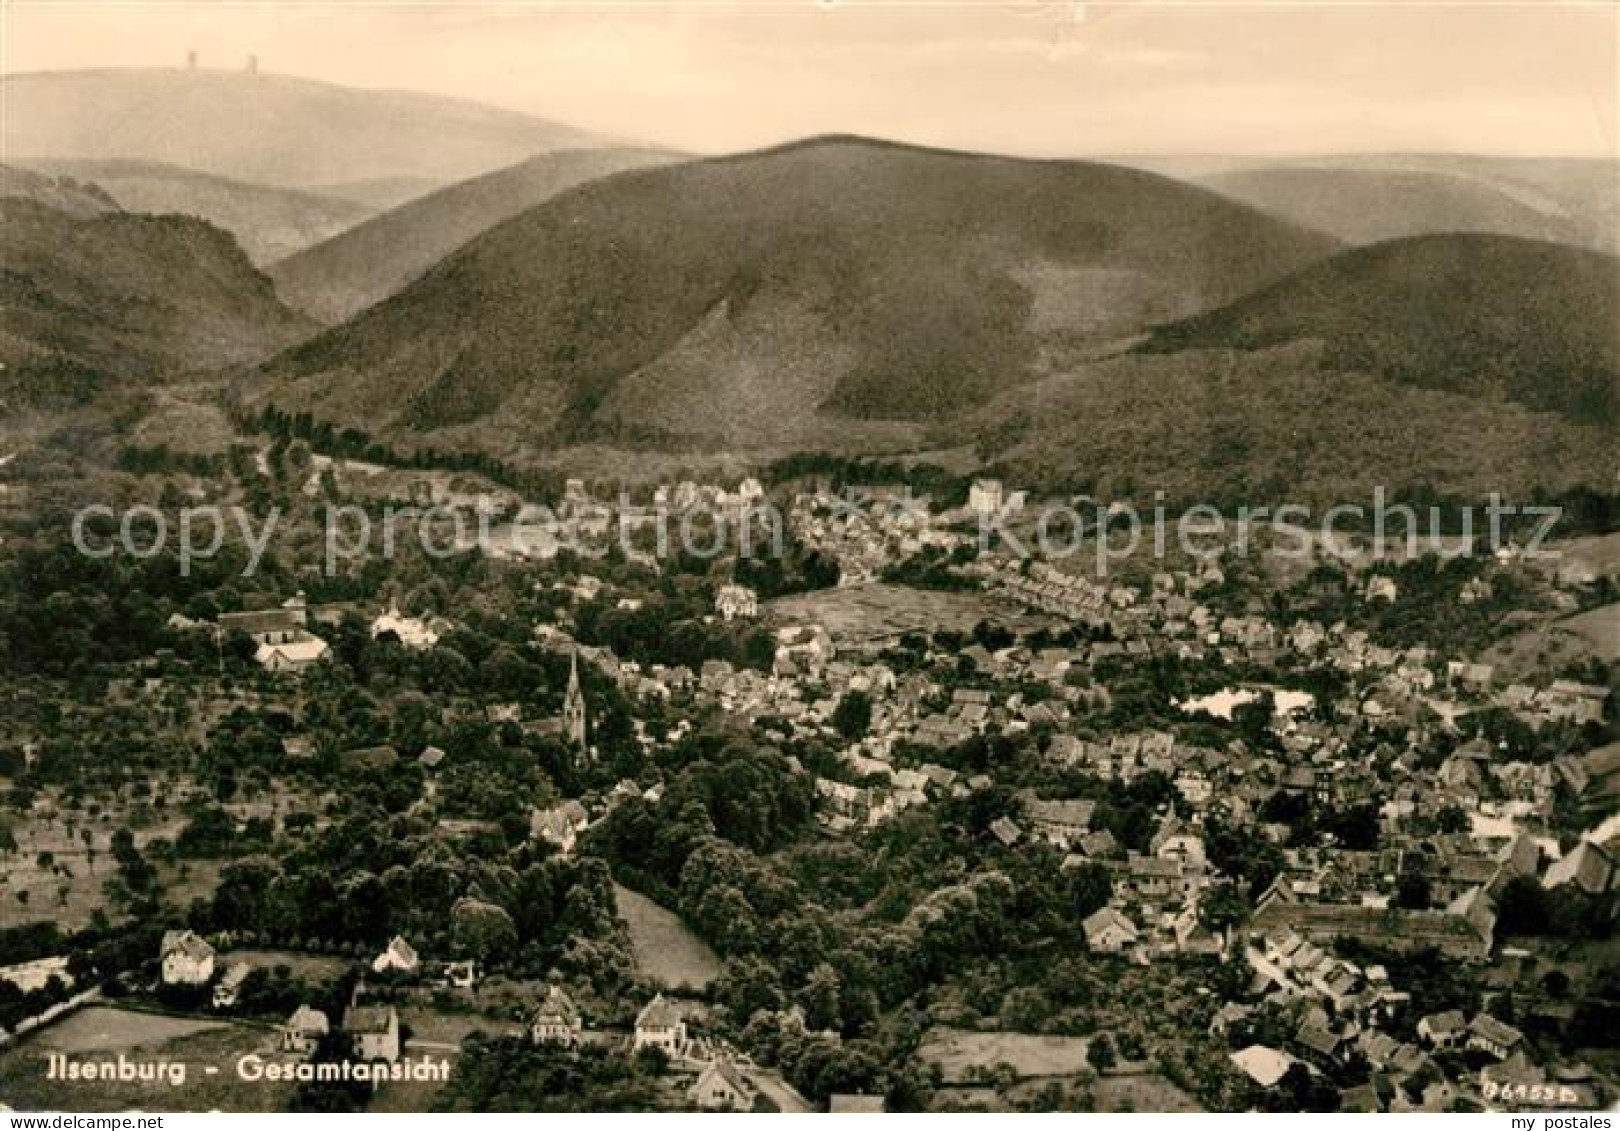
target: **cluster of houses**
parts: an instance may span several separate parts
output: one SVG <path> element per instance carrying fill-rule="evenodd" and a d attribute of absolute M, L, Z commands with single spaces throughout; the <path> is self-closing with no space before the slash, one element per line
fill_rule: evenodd
<path fill-rule="evenodd" d="M 255 645 L 254 660 L 270 673 L 299 674 L 327 657 L 331 646 L 311 629 L 311 621 L 338 622 L 353 609 L 344 605 L 329 605 L 311 608 L 302 591 L 280 605 L 261 609 L 220 613 L 212 625 L 175 613 L 167 622 L 172 629 L 188 631 L 212 630 L 221 638 L 237 633 L 245 634 Z M 403 614 L 392 604 L 372 619 L 368 628 L 373 638 L 393 640 L 407 648 L 421 651 L 432 647 L 454 625 L 440 617 L 420 618 Z"/>
<path fill-rule="evenodd" d="M 840 568 L 840 585 L 849 586 L 870 582 L 880 576 L 888 566 L 927 550 L 952 551 L 967 541 L 967 536 L 948 527 L 944 516 L 932 515 L 929 500 L 903 485 L 877 485 L 848 489 L 838 494 L 824 488 L 798 494 L 788 510 L 788 526 L 801 544 L 835 559 Z"/>
<path fill-rule="evenodd" d="M 690 1079 L 684 1090 L 686 1098 L 695 1107 L 711 1110 L 750 1111 L 761 1091 L 752 1062 L 727 1045 L 690 1035 L 682 1004 L 658 994 L 639 1011 L 627 1040 L 622 1035 L 586 1030 L 582 1013 L 564 988 L 552 983 L 526 1024 L 527 1035 L 535 1044 L 573 1047 L 589 1042 L 597 1044 L 620 1043 L 633 1052 L 651 1051 L 660 1055 L 669 1072 Z"/>
<path fill-rule="evenodd" d="M 225 634 L 243 632 L 256 644 L 255 660 L 268 671 L 278 673 L 299 673 L 325 657 L 329 651 L 327 643 L 308 629 L 309 609 L 301 592 L 279 607 L 263 610 L 221 613 L 217 619 L 218 631 Z"/>
<path fill-rule="evenodd" d="M 1022 605 L 1096 630 L 1109 629 L 1120 639 L 1155 634 L 1169 639 L 1184 638 L 1218 644 L 1224 639 L 1255 646 L 1275 645 L 1275 634 L 1263 620 L 1234 616 L 1222 620 L 1196 595 L 1225 582 L 1224 573 L 1211 561 L 1195 571 L 1158 572 L 1146 590 L 1121 581 L 1091 578 L 1039 560 L 1030 560 L 1003 552 L 981 555 L 963 571 L 980 579 L 990 589 Z"/>
<path fill-rule="evenodd" d="M 159 949 L 160 984 L 200 990 L 212 986 L 210 1001 L 214 1009 L 233 1008 L 253 967 L 244 961 L 221 965 L 216 947 L 192 930 L 170 930 L 162 936 Z M 398 1011 L 393 1005 L 367 1003 L 367 989 L 364 982 L 357 985 L 337 1030 L 348 1037 L 357 1060 L 396 1062 L 403 1049 Z M 306 1004 L 300 1005 L 280 1028 L 278 1044 L 282 1051 L 308 1057 L 333 1030 L 326 1012 Z M 416 974 L 423 969 L 422 959 L 407 940 L 397 936 L 373 959 L 370 970 L 379 975 Z M 435 964 L 438 985 L 470 987 L 474 978 L 472 962 Z"/>
<path fill-rule="evenodd" d="M 746 477 L 733 489 L 714 484 L 701 484 L 688 480 L 655 486 L 651 501 L 656 509 L 677 513 L 704 511 L 725 515 L 739 516 L 764 503 L 767 494 L 758 478 Z"/>
<path fill-rule="evenodd" d="M 1555 1082 L 1567 1105 L 1591 1104 L 1590 1070 L 1577 1065 L 1550 1071 L 1527 1060 L 1524 1033 L 1483 1008 L 1471 1018 L 1456 1008 L 1418 1018 L 1410 1041 L 1389 1034 L 1397 1018 L 1409 1013 L 1412 995 L 1393 989 L 1389 971 L 1380 965 L 1361 968 L 1286 927 L 1249 942 L 1243 954 L 1253 974 L 1248 1001 L 1226 1003 L 1210 1022 L 1211 1033 L 1240 1043 L 1262 1018 L 1289 1035 L 1284 1048 L 1250 1044 L 1230 1054 L 1233 1065 L 1263 1087 L 1273 1087 L 1295 1063 L 1318 1075 L 1360 1055 L 1371 1072 L 1371 1082 L 1341 1091 L 1339 1107 L 1347 1112 L 1446 1112 L 1460 1097 L 1513 1083 L 1544 1087 Z M 1477 1079 L 1450 1074 L 1436 1056 L 1448 1052 L 1473 1052 L 1487 1064 Z"/>
<path fill-rule="evenodd" d="M 1359 966 L 1334 954 L 1335 943 L 1353 939 L 1396 954 L 1435 948 L 1450 961 L 1482 967 L 1497 957 L 1497 902 L 1518 878 L 1620 907 L 1620 857 L 1595 838 L 1564 851 L 1545 834 L 1560 784 L 1599 814 L 1620 804 L 1620 743 L 1545 764 L 1512 759 L 1486 739 L 1454 744 L 1457 717 L 1493 705 L 1531 724 L 1603 722 L 1610 689 L 1568 680 L 1504 686 L 1489 664 L 1445 660 L 1428 647 L 1389 648 L 1345 624 L 1275 624 L 1262 615 L 1219 615 L 1209 594 L 1226 583 L 1218 565 L 1155 574 L 1146 586 L 1099 581 L 998 553 L 962 568 L 1005 599 L 1089 630 L 1090 641 L 1041 647 L 969 645 L 901 675 L 867 648 L 843 648 L 817 623 L 774 626 L 775 652 L 768 672 L 711 659 L 696 670 L 628 663 L 549 631 L 575 658 L 560 728 L 582 751 L 589 747 L 578 661 L 593 665 L 633 697 L 716 707 L 752 718 L 768 735 L 836 739 L 838 704 L 858 693 L 871 706 L 869 723 L 813 781 L 819 822 L 830 834 L 850 836 L 917 807 L 991 790 L 994 779 L 941 766 L 939 752 L 983 733 L 1030 733 L 1048 768 L 1126 783 L 1157 772 L 1171 782 L 1179 803 L 1162 814 L 1145 851 L 1128 851 L 1098 822 L 1094 801 L 1027 788 L 988 831 L 1004 849 L 1055 848 L 1065 869 L 1100 864 L 1111 878 L 1111 898 L 1081 923 L 1090 950 L 1146 964 L 1170 955 L 1241 953 L 1252 975 L 1246 994 L 1223 1005 L 1215 1024 L 1242 1045 L 1256 1017 L 1282 1022 L 1290 1040 L 1237 1048 L 1231 1064 L 1266 1088 L 1299 1063 L 1316 1072 L 1359 1054 L 1374 1068 L 1375 1082 L 1342 1098 L 1350 1110 L 1445 1109 L 1463 1085 L 1436 1067 L 1436 1053 L 1460 1048 L 1491 1057 L 1513 1081 L 1535 1073 L 1523 1060 L 1524 1034 L 1487 1011 L 1426 1016 L 1411 1041 L 1389 1035 L 1411 1002 L 1381 965 Z M 1274 687 L 1237 687 L 1179 707 L 1220 717 L 1266 693 L 1274 705 L 1267 743 L 1192 744 L 1163 729 L 1097 733 L 1074 724 L 1108 696 L 1090 669 L 1163 653 L 1244 663 L 1336 668 L 1354 689 L 1319 716 L 1310 696 Z M 874 578 L 888 564 L 929 548 L 953 549 L 965 537 L 907 491 L 876 488 L 855 500 L 820 489 L 797 497 L 788 518 L 802 543 L 838 558 L 846 584 Z M 698 1107 L 749 1110 L 759 1097 L 758 1073 L 745 1055 L 689 1034 L 683 1005 L 657 996 L 637 1016 L 627 1047 L 661 1053 Z M 1258 832 L 1275 844 L 1284 867 L 1231 934 L 1206 928 L 1203 901 L 1221 880 L 1208 858 L 1204 832 L 1214 822 Z M 326 653 L 301 597 L 277 609 L 220 615 L 219 630 L 247 632 L 267 670 L 296 672 Z M 1338 809 L 1375 807 L 1378 848 L 1289 848 L 1292 829 L 1261 817 L 1280 796 Z M 212 987 L 217 1007 L 234 1005 L 247 969 L 217 970 L 214 948 L 191 932 L 170 932 L 160 954 L 164 983 Z M 656 801 L 662 789 L 625 781 L 601 798 L 564 800 L 531 813 L 530 835 L 568 853 L 596 817 L 633 796 Z M 531 1041 L 566 1046 L 620 1038 L 590 1031 L 568 992 L 551 984 L 525 1026 Z M 391 1006 L 354 1004 L 337 1027 L 381 1060 L 399 1057 L 398 1017 Z M 764 498 L 756 481 L 732 491 L 686 483 L 659 489 L 654 502 L 680 510 L 745 511 Z M 370 631 L 411 648 L 430 648 L 451 625 L 403 615 L 390 605 Z M 324 1013 L 304 1006 L 287 1021 L 283 1047 L 307 1054 L 332 1029 Z M 760 615 L 755 592 L 729 583 L 716 590 L 714 616 L 727 623 Z M 973 484 L 965 514 L 1002 515 L 1023 503 L 993 480 Z M 418 971 L 422 958 L 398 937 L 372 963 L 377 976 Z M 1396 601 L 1394 580 L 1375 574 L 1361 590 L 1365 601 Z M 1468 831 L 1436 833 L 1434 815 L 1460 809 Z M 588 577 L 571 582 L 577 600 L 596 600 L 602 583 Z M 451 985 L 471 984 L 471 966 L 446 972 Z M 1471 601 L 1489 597 L 1485 582 L 1470 582 Z"/>
<path fill-rule="evenodd" d="M 1358 967 L 1292 928 L 1253 935 L 1243 953 L 1253 975 L 1246 1001 L 1225 1003 L 1210 1023 L 1211 1034 L 1239 1043 L 1264 1019 L 1272 1032 L 1284 1031 L 1289 1037 L 1282 1047 L 1252 1044 L 1231 1053 L 1232 1064 L 1262 1087 L 1274 1088 L 1289 1068 L 1298 1063 L 1314 1074 L 1325 1073 L 1357 1056 L 1366 1060 L 1370 1082 L 1341 1091 L 1340 1108 L 1346 1111 L 1447 1111 L 1464 1095 L 1488 1099 L 1491 1088 L 1518 1083 L 1545 1087 L 1555 1082 L 1566 1106 L 1591 1105 L 1590 1070 L 1578 1065 L 1549 1070 L 1529 1063 L 1523 1032 L 1484 1009 L 1469 1017 L 1457 1009 L 1438 1012 L 1398 1025 L 1410 1012 L 1411 994 L 1394 989 L 1389 971 L 1383 966 Z M 1471 1052 L 1487 1066 L 1477 1077 L 1457 1076 L 1436 1059 L 1440 1052 Z M 1414 1033 L 1412 1040 L 1393 1036 L 1391 1030 Z"/>
<path fill-rule="evenodd" d="M 1016 603 L 1108 635 L 1078 652 L 1074 658 L 1091 664 L 1118 655 L 1149 655 L 1162 650 L 1192 660 L 1216 653 L 1229 662 L 1247 660 L 1270 664 L 1287 655 L 1301 661 L 1323 664 L 1360 677 L 1366 688 L 1352 710 L 1379 718 L 1425 702 L 1436 710 L 1462 712 L 1484 705 L 1500 706 L 1535 728 L 1549 722 L 1602 722 L 1609 688 L 1557 678 L 1543 687 L 1501 681 L 1493 665 L 1463 660 L 1441 662 L 1432 649 L 1419 645 L 1402 649 L 1375 644 L 1365 630 L 1301 620 L 1284 629 L 1257 615 L 1220 615 L 1198 599 L 1200 593 L 1225 581 L 1221 569 L 1210 561 L 1197 569 L 1157 573 L 1145 588 L 1118 581 L 1103 582 L 1044 563 L 997 553 L 983 556 L 964 570 Z M 1394 600 L 1394 581 L 1375 575 L 1367 589 L 1369 600 Z"/>
<path fill-rule="evenodd" d="M 767 1086 L 779 1097 L 792 1091 L 727 1043 L 689 1031 L 687 1004 L 657 994 L 638 1011 L 629 1034 L 587 1029 L 583 1013 L 563 986 L 550 983 L 521 1029 L 534 1044 L 574 1047 L 586 1044 L 619 1046 L 630 1052 L 654 1051 L 689 1103 L 702 1109 L 749 1111 Z M 289 1055 L 309 1058 L 333 1032 L 346 1036 L 355 1059 L 396 1063 L 405 1048 L 397 1006 L 375 1000 L 364 981 L 357 985 L 335 1028 L 327 1012 L 306 1003 L 298 1006 L 279 1028 L 278 1048 Z M 252 968 L 243 962 L 229 965 L 221 978 L 217 948 L 192 930 L 172 930 L 162 937 L 159 954 L 161 984 L 202 989 L 213 983 L 213 1006 L 224 1009 L 237 1003 L 234 995 Z M 470 962 L 426 964 L 406 938 L 395 936 L 370 963 L 371 973 L 384 980 L 396 975 L 416 975 L 431 965 L 442 975 L 432 984 L 470 989 L 474 970 Z M 864 1098 L 845 1098 L 845 1102 L 870 1107 Z"/>

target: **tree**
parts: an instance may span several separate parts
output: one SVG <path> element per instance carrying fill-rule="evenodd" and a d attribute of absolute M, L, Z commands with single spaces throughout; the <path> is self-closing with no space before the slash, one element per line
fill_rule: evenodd
<path fill-rule="evenodd" d="M 1323 1077 L 1311 1072 L 1303 1062 L 1296 1062 L 1290 1066 L 1271 1093 L 1269 1107 L 1275 1111 L 1308 1112 L 1330 1112 L 1338 1109 L 1338 1095 L 1333 1086 Z"/>
<path fill-rule="evenodd" d="M 1199 904 L 1198 915 L 1201 925 L 1214 934 L 1240 924 L 1248 917 L 1250 910 L 1249 901 L 1235 883 L 1223 883 L 1211 887 L 1204 895 Z"/>
<path fill-rule="evenodd" d="M 1087 1049 L 1087 1059 L 1091 1066 L 1099 1072 L 1106 1072 L 1118 1062 L 1112 1039 L 1107 1033 L 1099 1033 L 1089 1043 Z"/>
<path fill-rule="evenodd" d="M 1108 869 L 1104 865 L 1096 863 L 1085 863 L 1064 873 L 1072 905 L 1073 914 L 1078 920 L 1087 917 L 1107 904 L 1112 894 L 1112 883 Z"/>
<path fill-rule="evenodd" d="M 1409 870 L 1400 875 L 1395 896 L 1395 905 L 1400 908 L 1410 910 L 1425 910 L 1430 907 L 1432 900 L 1432 886 L 1428 878 L 1420 872 Z"/>
<path fill-rule="evenodd" d="M 1377 847 L 1379 839 L 1379 814 L 1376 805 L 1367 804 L 1322 814 L 1318 821 L 1320 831 L 1333 834 L 1341 848 L 1353 851 L 1370 851 Z"/>
<path fill-rule="evenodd" d="M 1251 701 L 1237 704 L 1232 711 L 1232 721 L 1243 740 L 1251 746 L 1264 747 L 1272 745 L 1275 740 L 1271 730 L 1272 721 L 1275 715 L 1275 696 L 1269 691 L 1265 691 Z"/>
<path fill-rule="evenodd" d="M 1535 876 L 1516 876 L 1505 885 L 1498 900 L 1496 928 L 1499 934 L 1506 936 L 1540 935 L 1547 933 L 1551 924 L 1553 909 L 1548 894 Z"/>
<path fill-rule="evenodd" d="M 820 963 L 811 972 L 802 992 L 801 998 L 805 1011 L 807 1026 L 814 1030 L 837 1030 L 840 1026 L 840 995 L 842 991 L 842 980 L 836 970 L 828 963 Z"/>
<path fill-rule="evenodd" d="M 723 975 L 714 985 L 713 990 L 715 998 L 725 1005 L 736 1024 L 743 1025 L 758 1011 L 777 1011 L 783 1006 L 783 998 L 779 975 L 774 966 L 758 957 L 745 956 L 728 961 Z"/>
<path fill-rule="evenodd" d="M 847 741 L 857 742 L 866 736 L 872 718 L 872 699 L 864 691 L 854 690 L 845 693 L 832 714 L 832 724 Z"/>
<path fill-rule="evenodd" d="M 458 901 L 452 910 L 452 942 L 457 952 L 485 963 L 498 963 L 509 960 L 515 951 L 517 942 L 517 931 L 511 916 L 499 905 L 472 898 L 465 898 Z"/>
<path fill-rule="evenodd" d="M 1047 994 L 1040 988 L 1033 986 L 1020 986 L 1009 991 L 1002 1000 L 999 1013 L 1000 1023 L 1003 1028 L 1025 1033 L 1040 1032 L 1051 1013 L 1051 1003 Z"/>

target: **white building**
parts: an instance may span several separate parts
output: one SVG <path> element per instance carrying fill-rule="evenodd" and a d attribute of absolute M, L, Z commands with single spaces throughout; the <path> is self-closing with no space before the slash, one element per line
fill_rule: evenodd
<path fill-rule="evenodd" d="M 689 1091 L 689 1097 L 699 1107 L 710 1110 L 750 1111 L 758 1091 L 732 1063 L 723 1059 L 716 1059 L 707 1065 Z"/>
<path fill-rule="evenodd" d="M 531 1021 L 530 1028 L 531 1040 L 537 1044 L 557 1044 L 572 1046 L 578 1043 L 583 1031 L 581 1014 L 567 993 L 558 986 L 551 985 L 545 1000 L 541 1003 Z"/>
<path fill-rule="evenodd" d="M 372 637 L 377 638 L 392 632 L 402 646 L 416 650 L 425 650 L 434 646 L 439 638 L 439 633 L 429 622 L 422 619 L 403 615 L 395 607 L 391 607 L 373 621 L 370 630 Z"/>
<path fill-rule="evenodd" d="M 685 1023 L 678 1006 L 666 1000 L 660 992 L 636 1017 L 633 1049 L 657 1048 L 671 1058 L 681 1055 L 687 1044 L 687 1033 Z"/>
<path fill-rule="evenodd" d="M 212 946 L 192 931 L 166 931 L 161 944 L 161 976 L 164 984 L 198 986 L 206 984 L 215 973 L 216 953 Z"/>
<path fill-rule="evenodd" d="M 1027 490 L 1008 490 L 999 479 L 979 479 L 969 487 L 968 510 L 980 517 L 987 517 L 1005 513 L 1015 513 L 1024 509 L 1027 502 Z"/>
<path fill-rule="evenodd" d="M 363 1061 L 397 1061 L 400 1054 L 400 1039 L 398 1013 L 392 1006 L 351 1006 L 343 1017 L 343 1030 L 351 1037 L 356 1057 Z"/>
<path fill-rule="evenodd" d="M 281 1046 L 284 1051 L 306 1055 L 314 1051 L 319 1042 L 328 1035 L 330 1028 L 329 1020 L 324 1012 L 307 1005 L 300 1005 L 283 1026 L 281 1032 Z"/>
<path fill-rule="evenodd" d="M 382 952 L 377 956 L 372 965 L 373 970 L 378 973 L 393 971 L 404 973 L 414 972 L 420 965 L 419 956 L 412 946 L 401 936 L 396 935 Z"/>
<path fill-rule="evenodd" d="M 1138 936 L 1137 928 L 1124 914 L 1110 907 L 1104 907 L 1084 920 L 1083 927 L 1089 947 L 1095 951 L 1103 953 L 1117 953 L 1136 943 Z"/>
<path fill-rule="evenodd" d="M 729 584 L 719 588 L 716 593 L 715 604 L 716 610 L 725 622 L 729 622 L 738 618 L 752 618 L 758 615 L 758 603 L 756 593 L 748 587 L 734 584 Z"/>

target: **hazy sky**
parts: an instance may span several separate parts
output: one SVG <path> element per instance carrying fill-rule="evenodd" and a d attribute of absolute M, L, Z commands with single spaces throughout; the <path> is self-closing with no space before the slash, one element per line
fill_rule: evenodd
<path fill-rule="evenodd" d="M 442 4 L 10 3 L 2 15 L 4 72 L 94 67 L 179 65 L 191 46 L 206 66 L 237 67 L 252 52 L 265 70 L 359 86 L 412 88 L 474 99 L 628 137 L 702 151 L 739 149 L 815 133 L 857 132 L 928 143 L 1044 155 L 1432 150 L 1616 156 L 1620 21 L 1615 4 L 1420 2 L 1274 3 L 1008 2 L 918 4 L 843 0 L 834 3 Z"/>

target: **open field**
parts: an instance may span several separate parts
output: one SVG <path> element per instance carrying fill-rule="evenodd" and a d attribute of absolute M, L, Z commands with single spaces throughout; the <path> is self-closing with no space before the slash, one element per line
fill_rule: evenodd
<path fill-rule="evenodd" d="M 1610 663 L 1620 660 L 1620 603 L 1611 603 L 1563 618 L 1546 620 L 1526 627 L 1496 642 L 1482 657 L 1482 661 L 1496 665 L 1504 678 L 1515 680 L 1527 680 L 1594 657 Z"/>
<path fill-rule="evenodd" d="M 114 1053 L 141 1048 L 156 1048 L 170 1041 L 227 1026 L 206 1020 L 172 1017 L 105 1006 L 90 1006 L 78 1011 L 36 1036 L 33 1043 L 54 1051 L 72 1054 L 95 1053 Z"/>
<path fill-rule="evenodd" d="M 720 974 L 721 966 L 718 957 L 709 946 L 689 930 L 678 916 L 645 896 L 615 884 L 615 895 L 618 914 L 626 920 L 640 971 L 647 977 L 671 989 L 685 988 L 701 990 Z"/>
<path fill-rule="evenodd" d="M 334 979 L 349 965 L 349 960 L 333 956 L 282 950 L 236 949 L 219 956 L 219 963 L 221 970 L 237 963 L 245 963 L 253 968 L 274 969 L 281 966 L 287 966 L 294 976 L 302 980 L 315 982 Z"/>
<path fill-rule="evenodd" d="M 173 841 L 189 822 L 182 802 L 198 793 L 198 786 L 187 777 L 159 784 L 169 800 L 162 808 L 124 798 L 102 800 L 96 813 L 71 808 L 55 790 L 43 793 L 29 812 L 5 815 L 18 846 L 0 868 L 0 906 L 6 926 L 50 919 L 69 931 L 87 926 L 96 910 L 105 910 L 114 921 L 120 916 L 108 904 L 105 885 L 119 871 L 111 851 L 112 836 L 120 828 L 130 829 L 137 849 L 146 850 L 155 840 Z M 210 897 L 216 888 L 223 861 L 191 858 L 172 865 L 148 855 L 156 870 L 158 887 L 170 903 L 184 907 L 193 899 Z M 239 820 L 262 818 L 275 823 L 301 801 L 297 792 L 280 786 L 251 798 L 223 806 Z"/>
<path fill-rule="evenodd" d="M 7 926 L 42 920 L 55 921 L 65 929 L 78 929 L 88 924 L 94 911 L 107 907 L 104 884 L 118 872 L 110 848 L 113 831 L 125 823 L 131 828 L 137 848 L 144 848 L 155 838 L 171 838 L 184 826 L 184 818 L 175 813 L 146 824 L 127 818 L 120 822 L 105 812 L 95 819 L 79 814 L 57 814 L 42 803 L 28 813 L 9 814 L 7 818 L 18 846 L 0 871 L 0 892 Z M 175 877 L 163 874 L 172 870 L 160 868 L 160 880 L 165 883 Z"/>
<path fill-rule="evenodd" d="M 434 1110 L 438 1095 L 447 1084 L 436 1081 L 415 1081 L 403 1080 L 386 1082 L 378 1088 L 367 1106 L 366 1111 L 374 1113 L 395 1113 L 426 1112 Z M 455 1055 L 440 1052 L 422 1053 L 412 1050 L 406 1054 L 414 1061 L 425 1058 L 435 1060 L 447 1058 L 454 1065 Z"/>
<path fill-rule="evenodd" d="M 1099 1111 L 1108 1112 L 1132 1111 L 1139 1112 L 1200 1112 L 1205 1110 L 1191 1095 L 1156 1073 L 1101 1077 L 1093 1086 Z"/>
<path fill-rule="evenodd" d="M 145 415 L 133 429 L 131 444 L 136 447 L 165 447 L 176 452 L 207 454 L 222 454 L 241 438 L 218 401 L 219 390 L 207 384 L 153 388 L 150 395 L 151 402 Z"/>
<path fill-rule="evenodd" d="M 1551 543 L 1547 548 L 1559 554 L 1556 564 L 1559 568 L 1582 567 L 1600 575 L 1620 575 L 1620 532 L 1559 540 Z"/>
<path fill-rule="evenodd" d="M 1620 659 L 1620 603 L 1611 603 L 1575 615 L 1558 622 L 1559 629 L 1573 633 L 1587 641 L 1598 658 L 1610 663 Z"/>
<path fill-rule="evenodd" d="M 427 1005 L 407 1004 L 400 1007 L 401 1026 L 409 1030 L 409 1040 L 413 1045 L 419 1042 L 426 1047 L 445 1045 L 460 1045 L 471 1032 L 480 1031 L 490 1035 L 517 1032 L 521 1026 L 515 1021 L 507 1021 L 477 1013 L 459 1013 L 443 1011 Z"/>
<path fill-rule="evenodd" d="M 0 1054 L 0 1100 L 20 1110 L 112 1111 L 145 1110 L 233 1110 L 268 1111 L 284 1109 L 290 1085 L 244 1082 L 236 1076 L 236 1061 L 244 1054 L 269 1050 L 274 1044 L 274 1032 L 264 1028 L 154 1015 L 111 1007 L 86 1007 Z M 183 1082 L 177 1085 L 162 1081 L 48 1080 L 48 1055 L 59 1052 L 82 1061 L 115 1059 L 121 1053 L 140 1063 L 163 1061 L 184 1066 Z"/>
<path fill-rule="evenodd" d="M 1093 1072 L 1048 1076 L 1033 1076 L 1000 1090 L 988 1085 L 959 1085 L 943 1087 L 934 1093 L 929 1106 L 934 1110 L 971 1108 L 997 1112 L 1008 1112 L 1041 1107 L 1045 1099 L 1044 1093 L 1055 1084 L 1073 1099 L 1089 1092 L 1093 1110 L 1102 1113 L 1126 1112 L 1149 1113 L 1192 1113 L 1206 1110 L 1190 1095 L 1157 1073 L 1131 1073 L 1098 1077 Z"/>
<path fill-rule="evenodd" d="M 117 866 L 100 836 L 93 856 L 83 845 L 68 847 L 62 837 L 24 821 L 14 829 L 20 847 L 0 876 L 0 896 L 4 901 L 7 926 L 50 919 L 69 931 L 87 927 L 97 909 L 106 911 L 115 922 L 121 916 L 109 906 L 104 884 L 118 874 Z M 214 892 L 223 863 L 211 860 L 187 860 L 178 865 L 156 864 L 157 886 L 170 902 L 183 907 L 196 898 L 206 898 Z M 150 831 L 144 836 L 137 832 L 137 844 L 158 834 Z M 49 853 L 46 864 L 39 862 L 41 852 Z"/>
<path fill-rule="evenodd" d="M 945 1083 L 965 1083 L 973 1069 L 989 1069 L 1000 1064 L 1010 1065 L 1019 1078 L 1072 1075 L 1088 1069 L 1086 1055 L 1089 1042 L 1086 1038 L 1000 1032 L 974 1032 L 937 1026 L 928 1033 L 918 1051 L 921 1059 L 938 1065 Z"/>

